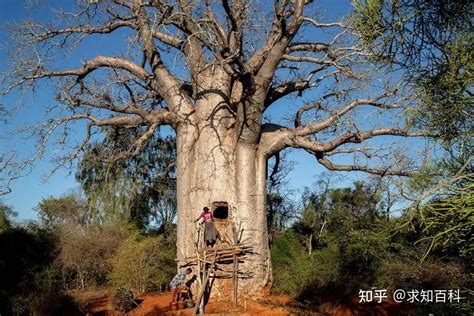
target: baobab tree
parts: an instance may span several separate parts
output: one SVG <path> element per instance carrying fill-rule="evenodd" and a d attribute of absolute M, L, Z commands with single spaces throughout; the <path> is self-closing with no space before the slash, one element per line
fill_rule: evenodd
<path fill-rule="evenodd" d="M 77 12 L 56 12 L 61 21 L 53 23 L 29 21 L 10 28 L 14 39 L 12 67 L 4 79 L 4 94 L 18 90 L 29 91 L 47 81 L 55 89 L 46 121 L 33 127 L 34 135 L 39 136 L 37 153 L 28 163 L 42 156 L 53 137 L 58 139 L 54 146 L 67 145 L 69 149 L 57 158 L 60 165 L 81 157 L 85 147 L 107 128 L 123 128 L 141 131 L 127 150 L 97 158 L 112 162 L 139 154 L 153 134 L 163 125 L 171 126 L 176 133 L 177 151 L 177 257 L 180 264 L 194 252 L 193 221 L 204 206 L 217 202 L 226 205 L 227 217 L 242 226 L 244 239 L 253 243 L 255 253 L 247 258 L 245 265 L 252 273 L 252 278 L 240 283 L 249 292 L 256 292 L 272 282 L 265 211 L 267 160 L 288 148 L 302 149 L 313 155 L 318 163 L 331 170 L 362 171 L 378 175 L 408 175 L 407 169 L 381 162 L 387 157 L 386 147 L 381 151 L 368 145 L 371 139 L 383 136 L 414 136 L 404 116 L 410 102 L 397 97 L 397 85 L 372 85 L 370 74 L 361 65 L 369 56 L 347 25 L 341 22 L 323 22 L 313 1 L 304 0 L 267 2 L 229 1 L 96 0 L 78 3 Z M 108 36 L 122 42 L 120 48 L 101 47 L 105 53 L 76 59 L 74 50 L 97 44 L 101 36 Z M 294 111 L 293 117 L 272 122 L 266 114 L 275 106 L 285 107 L 285 112 Z M 18 174 L 12 171 L 14 154 L 5 151 L 4 172 L 15 178 Z M 68 136 L 80 127 L 84 128 L 84 138 L 77 142 L 77 134 L 68 142 Z M 353 164 L 335 163 L 338 155 Z"/>

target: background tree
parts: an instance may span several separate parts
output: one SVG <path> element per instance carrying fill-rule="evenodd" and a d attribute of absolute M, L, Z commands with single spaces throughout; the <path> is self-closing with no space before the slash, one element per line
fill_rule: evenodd
<path fill-rule="evenodd" d="M 290 197 L 294 193 L 288 187 L 288 176 L 292 169 L 291 161 L 289 161 L 286 155 L 276 155 L 274 159 L 271 159 L 269 169 L 272 171 L 268 173 L 267 180 L 266 213 L 266 219 L 270 246 L 277 236 L 282 233 L 291 220 L 295 218 L 295 201 L 292 201 Z"/>
<path fill-rule="evenodd" d="M 112 268 L 110 261 L 122 241 L 126 239 L 133 227 L 127 226 L 127 222 L 102 223 L 93 220 L 94 213 L 84 199 L 75 194 L 69 194 L 56 198 L 52 197 L 44 198 L 36 208 L 38 213 L 40 227 L 55 237 L 51 245 L 54 261 L 54 267 L 61 275 L 63 289 L 84 289 L 88 287 L 99 286 L 106 284 L 108 274 Z"/>
<path fill-rule="evenodd" d="M 173 231 L 172 225 L 176 215 L 176 180 L 175 161 L 176 157 L 175 140 L 169 137 L 162 138 L 156 134 L 151 136 L 149 142 L 138 155 L 112 163 L 102 161 L 98 157 L 112 157 L 116 154 L 125 150 L 129 143 L 141 129 L 134 130 L 117 128 L 109 128 L 107 136 L 102 142 L 91 145 L 87 150 L 79 165 L 75 178 L 80 182 L 98 222 L 110 222 L 117 221 L 130 222 L 142 230 L 153 229 L 165 232 L 171 236 Z"/>
<path fill-rule="evenodd" d="M 302 196 L 303 203 L 301 215 L 298 221 L 294 224 L 293 229 L 304 237 L 304 242 L 310 256 L 314 246 L 320 247 L 327 245 L 327 238 L 325 238 L 327 233 L 339 236 L 347 235 L 355 226 L 361 229 L 368 228 L 381 219 L 379 199 L 373 187 L 367 184 L 357 181 L 353 184 L 353 188 L 348 187 L 344 188 L 332 188 L 332 181 L 327 180 L 318 182 L 313 190 L 307 188 Z"/>
<path fill-rule="evenodd" d="M 332 189 L 329 193 L 328 200 L 329 206 L 332 210 L 332 223 L 329 224 L 334 231 L 344 232 L 347 224 L 357 221 L 361 224 L 365 222 L 368 224 L 375 222 L 375 220 L 381 218 L 378 204 L 379 198 L 374 190 L 370 186 L 358 181 L 356 181 L 353 188 Z"/>
<path fill-rule="evenodd" d="M 60 269 L 62 274 L 63 284 L 66 289 L 84 289 L 96 286 L 106 285 L 107 275 L 111 272 L 112 268 L 111 260 L 115 254 L 118 248 L 129 234 L 125 227 L 108 225 L 103 227 L 93 226 L 79 229 L 64 225 L 59 233 L 57 244 L 58 253 L 56 257 L 56 263 Z"/>
<path fill-rule="evenodd" d="M 435 0 L 413 1 L 377 1 L 354 1 L 356 11 L 351 17 L 356 29 L 374 54 L 374 59 L 389 66 L 399 66 L 407 81 L 419 96 L 420 109 L 414 113 L 416 122 L 434 134 L 438 143 L 446 150 L 437 161 L 428 166 L 404 190 L 413 193 L 407 197 L 414 202 L 408 213 L 413 225 L 423 227 L 424 233 L 421 241 L 430 241 L 428 250 L 444 245 L 447 252 L 454 251 L 468 256 L 472 253 L 466 245 L 470 243 L 469 235 L 473 229 L 472 210 L 473 148 L 472 143 L 473 124 L 472 119 L 474 113 L 473 98 L 474 67 L 473 32 L 473 22 L 474 4 L 470 1 L 439 1 Z"/>
<path fill-rule="evenodd" d="M 51 197 L 43 198 L 36 208 L 39 218 L 40 223 L 44 228 L 53 230 L 58 229 L 63 226 L 80 227 L 84 227 L 92 223 L 92 215 L 86 202 L 77 193 L 71 193 L 57 198 Z"/>
<path fill-rule="evenodd" d="M 46 120 L 33 128 L 33 134 L 39 137 L 36 158 L 41 157 L 52 139 L 57 139 L 61 154 L 57 162 L 63 165 L 81 156 L 87 145 L 106 127 L 141 128 L 126 150 L 101 159 L 113 162 L 139 154 L 161 125 L 169 125 L 175 130 L 177 147 L 177 252 L 180 265 L 194 252 L 194 241 L 190 239 L 195 227 L 189 219 L 196 217 L 202 207 L 216 201 L 228 201 L 233 220 L 242 223 L 245 239 L 250 236 L 254 243 L 255 255 L 249 257 L 243 265 L 253 272 L 253 278 L 239 283 L 251 292 L 261 290 L 271 279 L 265 206 L 267 159 L 288 148 L 302 149 L 314 156 L 319 163 L 331 170 L 367 172 L 380 175 L 408 175 L 409 171 L 398 159 L 396 168 L 390 162 L 390 151 L 387 146 L 377 154 L 367 143 L 382 136 L 417 136 L 403 116 L 411 104 L 396 97 L 397 83 L 381 84 L 358 66 L 371 55 L 352 37 L 348 27 L 340 22 L 326 22 L 318 16 L 315 4 L 310 1 L 276 2 L 269 5 L 258 3 L 263 9 L 262 13 L 254 3 L 236 0 L 217 3 L 189 1 L 170 2 L 134 0 L 79 2 L 77 10 L 57 15 L 63 19 L 58 23 L 44 23 L 29 21 L 11 28 L 14 54 L 11 71 L 5 76 L 4 94 L 16 91 L 33 91 L 40 83 L 48 82 L 57 88 L 54 102 L 46 115 Z M 114 36 L 123 43 L 121 50 L 111 51 L 102 46 L 102 52 L 79 62 L 67 49 L 79 47 L 100 34 Z M 263 116 L 277 104 L 285 104 L 293 116 L 291 122 L 265 121 Z M 86 125 L 84 140 L 66 143 L 72 129 Z M 299 99 L 296 108 L 285 102 L 290 95 Z M 71 58 L 59 64 L 65 51 Z M 347 157 L 339 163 L 338 156 Z"/>
<path fill-rule="evenodd" d="M 440 139 L 448 143 L 455 143 L 461 141 L 462 137 L 472 133 L 473 104 L 472 100 L 473 88 L 473 19 L 474 6 L 471 1 L 465 0 L 458 1 L 424 0 L 420 1 L 406 0 L 389 1 L 379 0 L 353 1 L 355 10 L 351 20 L 364 42 L 370 47 L 374 60 L 390 66 L 394 65 L 402 70 L 408 82 L 416 88 L 420 95 L 421 106 L 414 117 L 417 122 L 427 128 Z M 467 142 L 463 146 L 470 146 Z"/>
<path fill-rule="evenodd" d="M 312 191 L 306 188 L 302 195 L 303 207 L 302 213 L 300 219 L 294 226 L 295 230 L 304 236 L 305 236 L 305 242 L 309 255 L 311 255 L 313 247 L 322 242 L 322 237 L 328 221 L 328 213 L 327 202 L 329 186 L 330 181 L 319 181 L 316 190 Z"/>
<path fill-rule="evenodd" d="M 0 232 L 2 232 L 12 228 L 12 217 L 13 217 L 17 216 L 17 212 L 13 211 L 13 209 L 9 206 L 0 201 Z"/>

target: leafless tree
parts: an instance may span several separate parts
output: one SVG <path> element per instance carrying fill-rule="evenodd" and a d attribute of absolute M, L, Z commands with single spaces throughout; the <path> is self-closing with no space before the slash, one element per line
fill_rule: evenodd
<path fill-rule="evenodd" d="M 298 148 L 308 152 L 329 170 L 362 171 L 379 175 L 408 175 L 409 171 L 398 163 L 383 164 L 391 156 L 389 149 L 379 150 L 369 147 L 372 139 L 389 136 L 417 136 L 403 117 L 410 103 L 397 96 L 397 84 L 384 85 L 382 78 L 376 82 L 362 66 L 368 54 L 343 22 L 324 22 L 319 9 L 311 0 L 256 2 L 237 0 L 231 1 L 100 0 L 79 2 L 76 12 L 55 11 L 60 22 L 42 23 L 30 21 L 11 27 L 13 64 L 11 70 L 4 77 L 3 95 L 55 86 L 54 99 L 44 122 L 22 132 L 39 137 L 37 152 L 24 166 L 43 156 L 49 145 L 66 154 L 58 158 L 58 167 L 79 158 L 85 147 L 104 127 L 141 128 L 142 132 L 126 151 L 99 158 L 113 162 L 138 154 L 161 125 L 169 125 L 175 130 L 177 139 L 177 237 L 178 259 L 181 264 L 194 250 L 192 219 L 196 218 L 203 206 L 210 205 L 215 201 L 226 201 L 229 206 L 229 219 L 242 223 L 245 235 L 254 243 L 255 255 L 249 257 L 245 264 L 252 272 L 253 279 L 238 283 L 249 292 L 258 291 L 271 282 L 271 266 L 269 257 L 265 211 L 267 159 L 288 148 Z M 75 49 L 95 45 L 104 35 L 121 42 L 121 50 L 110 53 L 111 47 L 101 47 L 107 54 L 96 54 L 80 61 Z M 264 118 L 275 106 L 286 107 L 287 112 L 294 111 L 291 123 L 269 121 Z M 7 151 L 0 163 L 4 183 L 8 188 L 12 161 Z M 84 126 L 84 138 L 79 142 L 69 135 Z M 337 155 L 354 163 L 340 165 Z"/>

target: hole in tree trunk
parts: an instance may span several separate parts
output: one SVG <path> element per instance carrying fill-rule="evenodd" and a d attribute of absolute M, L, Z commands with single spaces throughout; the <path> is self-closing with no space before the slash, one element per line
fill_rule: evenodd
<path fill-rule="evenodd" d="M 229 213 L 228 203 L 226 202 L 215 202 L 212 204 L 213 214 L 214 218 L 220 220 L 224 220 L 228 219 Z"/>

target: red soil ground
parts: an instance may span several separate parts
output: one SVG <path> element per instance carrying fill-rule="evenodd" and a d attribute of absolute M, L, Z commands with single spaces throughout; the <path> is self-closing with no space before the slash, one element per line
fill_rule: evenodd
<path fill-rule="evenodd" d="M 387 302 L 380 304 L 375 303 L 371 304 L 359 304 L 356 299 L 350 304 L 335 306 L 328 303 L 322 305 L 316 310 L 311 309 L 300 306 L 290 298 L 286 296 L 280 296 L 270 295 L 263 299 L 255 300 L 240 300 L 238 308 L 233 308 L 231 302 L 209 302 L 206 307 L 206 314 L 221 315 L 270 315 L 274 316 L 293 315 L 323 315 L 346 316 L 392 316 L 405 314 L 409 306 Z M 113 311 L 109 296 L 105 293 L 99 293 L 85 298 L 81 298 L 81 309 L 85 311 L 85 315 L 110 316 L 144 316 L 167 315 L 181 315 L 183 316 L 192 315 L 192 309 L 188 309 L 176 312 L 170 312 L 169 308 L 169 304 L 171 300 L 171 294 L 167 293 L 148 295 L 138 298 L 140 306 L 125 314 L 115 311 Z"/>

